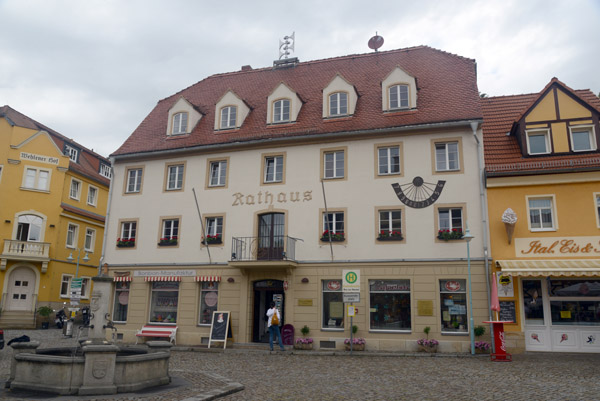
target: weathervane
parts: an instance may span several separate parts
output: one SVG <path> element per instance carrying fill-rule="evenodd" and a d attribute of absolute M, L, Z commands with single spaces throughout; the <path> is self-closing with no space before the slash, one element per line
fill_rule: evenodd
<path fill-rule="evenodd" d="M 283 59 L 284 55 L 286 60 L 290 54 L 290 50 L 294 52 L 295 40 L 295 32 L 293 32 L 291 36 L 285 36 L 282 41 L 281 39 L 279 42 L 279 59 Z"/>

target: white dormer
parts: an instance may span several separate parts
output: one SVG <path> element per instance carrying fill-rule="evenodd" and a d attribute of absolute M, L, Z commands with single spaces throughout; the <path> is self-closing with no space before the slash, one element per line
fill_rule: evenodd
<path fill-rule="evenodd" d="M 415 78 L 410 75 L 401 68 L 397 66 L 382 82 L 382 111 L 390 111 L 414 109 L 417 107 L 417 99 L 416 82 Z"/>
<path fill-rule="evenodd" d="M 358 98 L 358 94 L 354 86 L 347 81 L 338 73 L 335 78 L 323 89 L 323 118 L 331 118 L 347 116 L 351 116 L 354 114 Z"/>
<path fill-rule="evenodd" d="M 222 130 L 235 129 L 241 127 L 250 110 L 246 103 L 232 91 L 228 89 L 228 92 L 217 102 L 215 112 L 215 119 L 214 130 Z"/>
<path fill-rule="evenodd" d="M 291 123 L 296 121 L 299 113 L 302 106 L 302 102 L 298 95 L 285 84 L 282 81 L 271 93 L 268 98 L 267 119 L 267 124 Z"/>
<path fill-rule="evenodd" d="M 169 109 L 167 131 L 167 136 L 181 135 L 191 133 L 192 130 L 202 117 L 202 114 L 196 110 L 192 104 L 188 102 L 185 98 L 182 97 Z"/>

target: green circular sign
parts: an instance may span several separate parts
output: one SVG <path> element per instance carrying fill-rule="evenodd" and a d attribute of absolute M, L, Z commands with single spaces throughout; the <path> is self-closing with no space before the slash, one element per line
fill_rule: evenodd
<path fill-rule="evenodd" d="M 356 282 L 357 280 L 357 274 L 354 272 L 348 272 L 345 277 L 345 279 L 348 283 L 352 284 Z"/>

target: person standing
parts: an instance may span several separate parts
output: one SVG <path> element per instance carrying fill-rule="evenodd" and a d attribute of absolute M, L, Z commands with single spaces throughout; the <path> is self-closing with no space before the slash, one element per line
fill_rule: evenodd
<path fill-rule="evenodd" d="M 283 352 L 285 350 L 283 344 L 279 326 L 281 322 L 281 316 L 279 310 L 275 307 L 275 302 L 271 302 L 270 307 L 266 314 L 268 318 L 269 341 L 270 349 L 273 352 L 273 339 L 274 335 L 277 335 L 280 348 Z"/>

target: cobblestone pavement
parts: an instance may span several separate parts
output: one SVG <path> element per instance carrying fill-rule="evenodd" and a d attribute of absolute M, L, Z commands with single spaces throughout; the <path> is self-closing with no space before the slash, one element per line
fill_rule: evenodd
<path fill-rule="evenodd" d="M 218 397 L 222 400 L 437 400 L 445 399 L 462 400 L 600 400 L 600 354 L 561 354 L 539 353 L 514 356 L 514 361 L 509 363 L 491 362 L 487 356 L 446 356 L 439 354 L 432 357 L 424 354 L 401 355 L 358 352 L 351 358 L 346 352 L 328 356 L 315 351 L 293 354 L 289 352 L 268 352 L 265 344 L 265 350 L 243 349 L 192 352 L 188 351 L 176 351 L 172 352 L 170 371 L 173 378 L 173 384 L 141 393 L 102 397 L 76 397 L 78 399 L 179 400 L 203 400 Z M 27 334 L 34 340 L 42 340 L 42 346 L 68 345 L 75 343 L 75 339 L 63 339 L 59 329 L 33 331 L 5 331 L 5 341 L 22 334 Z M 8 377 L 12 350 L 8 347 L 0 352 L 0 380 L 5 381 Z M 0 399 L 46 399 L 49 397 L 2 390 Z M 236 389 L 236 383 L 243 385 L 243 390 L 226 395 L 227 389 Z M 56 400 L 76 399 L 67 397 L 52 397 Z"/>

